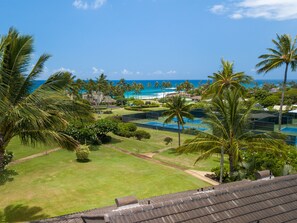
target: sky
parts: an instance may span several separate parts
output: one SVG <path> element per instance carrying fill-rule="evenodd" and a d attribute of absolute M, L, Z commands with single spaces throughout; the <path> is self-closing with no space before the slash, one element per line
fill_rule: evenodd
<path fill-rule="evenodd" d="M 32 60 L 32 65 L 42 53 L 47 53 L 52 55 L 39 79 L 45 79 L 55 72 L 61 70 L 66 70 L 71 72 L 78 78 L 84 79 L 97 78 L 103 71 L 111 81 L 123 78 L 130 80 L 142 80 L 187 79 L 191 80 L 204 79 L 221 69 L 220 62 L 222 58 L 234 62 L 234 68 L 236 72 L 242 71 L 256 79 L 283 79 L 284 66 L 267 74 L 257 74 L 255 66 L 259 61 L 258 56 L 267 52 L 266 48 L 273 47 L 272 40 L 276 38 L 276 34 L 288 34 L 295 38 L 297 31 L 297 0 L 0 0 L 0 36 L 5 35 L 10 27 L 14 27 L 22 34 L 28 34 L 34 36 L 34 46 L 35 50 Z M 289 79 L 297 79 L 297 72 L 289 71 Z"/>

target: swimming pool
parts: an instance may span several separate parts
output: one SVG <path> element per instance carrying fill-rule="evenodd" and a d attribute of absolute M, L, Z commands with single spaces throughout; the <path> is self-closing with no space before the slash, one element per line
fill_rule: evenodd
<path fill-rule="evenodd" d="M 147 122 L 144 124 L 158 127 L 163 127 L 175 129 L 178 129 L 178 125 L 177 124 L 173 124 L 169 123 L 168 124 L 164 124 L 160 122 L 150 121 L 152 122 Z M 208 129 L 206 128 L 200 127 L 190 126 L 184 125 L 184 129 L 188 129 L 192 128 L 193 130 L 193 128 L 200 131 L 204 131 Z M 200 124 L 202 122 L 201 120 Z"/>
<path fill-rule="evenodd" d="M 297 134 L 297 128 L 295 127 L 285 127 L 281 129 L 282 132 L 287 133 L 293 133 Z"/>
<path fill-rule="evenodd" d="M 183 118 L 183 119 L 185 123 L 198 124 L 202 124 L 203 121 L 202 120 L 198 118 L 194 118 L 193 120 L 187 118 Z M 173 119 L 174 122 L 177 122 L 177 118 L 175 116 Z"/>

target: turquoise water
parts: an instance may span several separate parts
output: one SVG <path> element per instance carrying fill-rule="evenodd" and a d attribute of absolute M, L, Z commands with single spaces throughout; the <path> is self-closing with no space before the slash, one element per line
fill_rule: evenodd
<path fill-rule="evenodd" d="M 157 98 L 161 98 L 165 96 L 166 94 L 175 92 L 176 90 L 176 86 L 180 84 L 186 80 L 135 80 L 128 80 L 126 81 L 128 84 L 132 84 L 134 82 L 143 84 L 144 88 L 138 95 L 137 95 L 132 91 L 124 93 L 126 98 L 132 97 L 139 98 L 146 98 L 150 99 Z M 247 87 L 253 87 L 257 84 L 260 88 L 265 83 L 270 83 L 277 84 L 281 83 L 281 80 L 255 80 L 255 82 L 246 86 Z M 172 85 L 172 87 L 164 89 L 154 87 L 156 81 L 158 81 L 159 85 L 161 85 L 163 81 L 170 81 Z M 197 87 L 206 83 L 207 83 L 207 80 L 189 80 L 189 82 L 193 84 L 196 88 Z M 46 81 L 43 80 L 38 80 L 33 82 L 32 90 L 36 89 L 38 87 Z M 115 84 L 119 81 L 117 80 L 116 80 L 111 81 Z"/>
<path fill-rule="evenodd" d="M 176 124 L 166 124 L 159 122 L 153 121 L 149 121 L 151 122 L 147 122 L 143 124 L 154 126 L 157 127 L 164 127 L 174 129 L 178 129 L 178 125 Z M 193 130 L 193 128 L 199 130 L 199 131 L 203 131 L 207 130 L 207 128 L 197 127 L 190 126 L 184 125 L 184 129 L 188 129 L 192 128 Z"/>
<path fill-rule="evenodd" d="M 297 134 L 297 127 L 285 127 L 281 129 L 282 132 L 289 133 L 293 133 Z"/>

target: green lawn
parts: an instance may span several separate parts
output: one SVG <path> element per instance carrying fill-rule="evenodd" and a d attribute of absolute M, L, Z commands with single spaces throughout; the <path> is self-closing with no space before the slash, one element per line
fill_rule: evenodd
<path fill-rule="evenodd" d="M 177 147 L 178 145 L 178 134 L 174 132 L 165 131 L 150 129 L 138 127 L 137 129 L 141 130 L 145 130 L 151 134 L 151 138 L 149 139 L 144 139 L 140 141 L 133 138 L 128 138 L 122 137 L 112 134 L 111 135 L 113 139 L 112 143 L 116 146 L 136 153 L 143 153 L 154 152 L 161 149 L 168 148 Z M 170 137 L 173 139 L 172 146 L 171 144 L 167 145 L 163 141 L 165 137 Z M 186 139 L 193 138 L 193 136 L 184 134 L 181 134 L 181 142 L 182 142 Z"/>
<path fill-rule="evenodd" d="M 191 189 L 207 186 L 207 184 L 180 171 L 136 158 L 105 147 L 101 146 L 99 150 L 91 153 L 91 162 L 85 163 L 78 163 L 75 159 L 75 155 L 71 152 L 65 150 L 61 150 L 42 157 L 37 158 L 9 167 L 18 173 L 13 180 L 0 185 L 1 195 L 0 210 L 4 210 L 0 216 L 0 221 L 4 219 L 14 221 L 21 221 L 30 220 L 80 211 L 93 208 L 114 204 L 114 198 L 130 195 L 134 195 L 140 199 L 148 197 Z"/>
<path fill-rule="evenodd" d="M 194 153 L 188 154 L 180 154 L 175 152 L 175 149 L 170 149 L 157 154 L 154 157 L 154 159 L 165 161 L 169 163 L 175 164 L 185 168 L 194 169 L 202 171 L 211 171 L 212 168 L 220 165 L 220 155 L 216 154 L 205 160 L 198 161 L 194 166 L 194 163 L 198 156 L 198 154 L 192 154 Z M 227 155 L 225 158 L 225 164 L 227 164 Z"/>
<path fill-rule="evenodd" d="M 57 146 L 51 145 L 47 145 L 39 144 L 34 147 L 30 146 L 22 145 L 19 138 L 18 137 L 14 137 L 10 142 L 7 148 L 8 151 L 12 151 L 14 154 L 14 160 L 15 160 L 32 155 L 38 153 L 51 149 L 55 148 Z"/>

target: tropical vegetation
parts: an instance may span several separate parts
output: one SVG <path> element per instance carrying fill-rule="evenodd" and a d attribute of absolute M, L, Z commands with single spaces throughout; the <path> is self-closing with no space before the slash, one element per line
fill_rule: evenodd
<path fill-rule="evenodd" d="M 164 123 L 169 123 L 174 120 L 175 117 L 177 122 L 178 128 L 178 144 L 180 147 L 180 138 L 181 126 L 183 129 L 183 127 L 185 123 L 184 118 L 192 119 L 194 118 L 192 114 L 190 112 L 192 105 L 192 104 L 186 102 L 185 98 L 184 98 L 180 96 L 175 96 L 171 98 L 170 98 L 166 104 L 165 106 L 169 109 L 164 112 L 163 111 L 163 116 L 166 116 L 166 120 L 165 118 Z"/>
<path fill-rule="evenodd" d="M 47 54 L 41 55 L 31 69 L 30 65 L 33 52 L 33 37 L 29 35 L 22 35 L 16 30 L 11 28 L 7 35 L 2 36 L 0 44 L 0 171 L 4 169 L 4 160 L 6 148 L 12 138 L 18 136 L 23 144 L 52 143 L 57 144 L 64 148 L 72 149 L 78 147 L 78 142 L 62 132 L 67 126 L 69 118 L 82 117 L 91 117 L 89 106 L 81 102 L 72 100 L 67 96 L 65 91 L 68 85 L 71 81 L 71 77 L 68 73 L 58 72 L 49 77 L 41 86 L 34 90 L 32 90 L 33 81 L 42 73 L 45 62 L 51 57 Z"/>
<path fill-rule="evenodd" d="M 297 36 L 293 41 L 290 35 L 286 34 L 282 35 L 277 35 L 277 39 L 272 41 L 274 45 L 274 48 L 268 48 L 268 53 L 259 56 L 259 59 L 263 59 L 256 65 L 259 73 L 267 73 L 275 69 L 285 65 L 285 69 L 282 87 L 282 91 L 280 103 L 279 116 L 279 123 L 278 130 L 281 131 L 282 119 L 282 112 L 284 100 L 284 96 L 286 88 L 288 70 L 290 67 L 292 71 L 295 71 L 297 67 L 297 49 L 296 44 Z"/>

